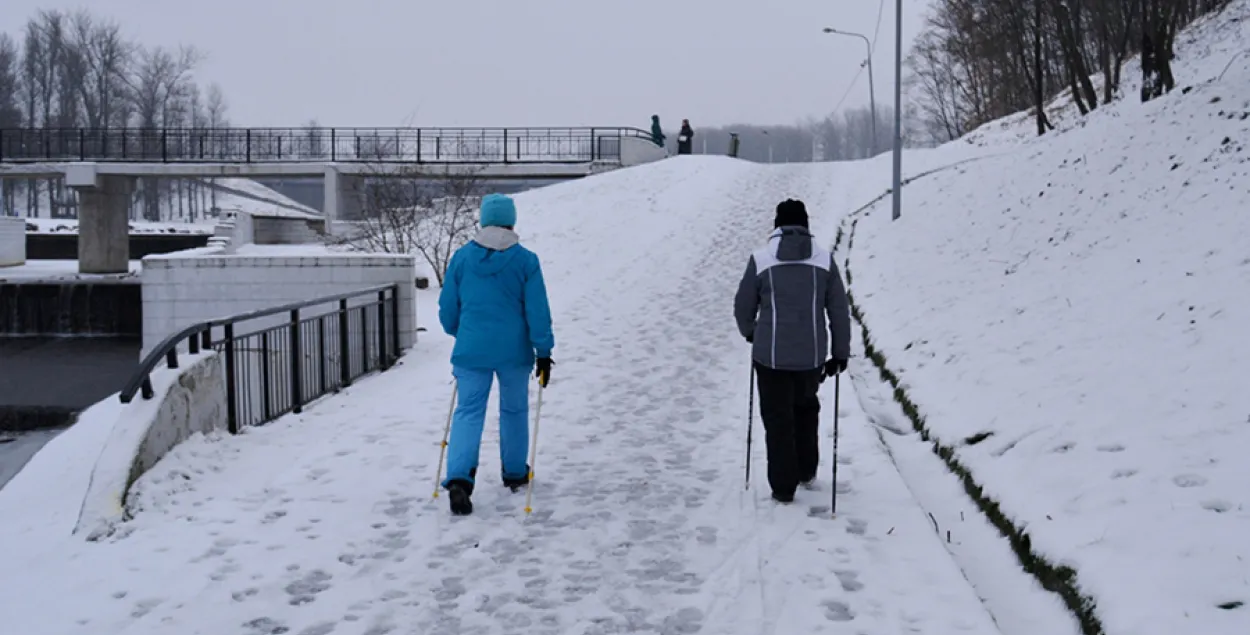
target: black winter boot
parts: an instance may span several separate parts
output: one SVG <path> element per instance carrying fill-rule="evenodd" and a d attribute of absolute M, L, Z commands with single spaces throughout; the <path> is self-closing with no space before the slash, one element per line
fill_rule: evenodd
<path fill-rule="evenodd" d="M 455 515 L 468 515 L 472 513 L 473 509 L 471 498 L 471 485 L 463 481 L 456 480 L 448 484 L 447 489 L 449 493 L 450 506 L 451 512 Z"/>
<path fill-rule="evenodd" d="M 503 482 L 505 486 L 510 488 L 514 492 L 518 491 L 529 483 L 529 476 L 531 469 L 527 464 L 525 476 L 518 478 L 503 478 Z"/>
<path fill-rule="evenodd" d="M 779 503 L 787 504 L 794 501 L 794 493 L 792 492 L 787 493 L 783 492 L 774 491 L 772 493 L 772 498 Z"/>

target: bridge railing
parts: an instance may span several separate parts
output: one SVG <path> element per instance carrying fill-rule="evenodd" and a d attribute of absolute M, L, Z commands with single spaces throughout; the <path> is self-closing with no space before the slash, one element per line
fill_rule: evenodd
<path fill-rule="evenodd" d="M 146 401 L 156 396 L 150 376 L 161 363 L 171 369 L 179 369 L 179 348 L 185 343 L 190 354 L 213 349 L 222 355 L 225 375 L 227 428 L 233 435 L 245 427 L 263 424 L 289 412 L 300 413 L 303 406 L 322 396 L 350 385 L 354 380 L 373 371 L 390 369 L 400 356 L 399 294 L 397 285 L 382 285 L 194 324 L 165 339 L 145 357 L 118 396 L 122 403 L 130 403 L 137 394 Z"/>
<path fill-rule="evenodd" d="M 314 162 L 492 164 L 620 162 L 623 138 L 650 138 L 649 132 L 629 127 L 583 128 L 290 128 L 52 129 L 0 129 L 0 163 L 25 163 L 64 161 L 173 163 L 291 163 Z"/>

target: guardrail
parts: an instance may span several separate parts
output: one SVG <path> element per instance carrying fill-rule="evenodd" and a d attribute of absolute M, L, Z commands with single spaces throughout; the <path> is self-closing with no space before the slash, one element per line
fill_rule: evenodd
<path fill-rule="evenodd" d="M 650 138 L 650 132 L 628 127 L 578 128 L 217 128 L 124 129 L 46 128 L 0 129 L 0 163 L 28 163 L 66 161 L 170 163 L 306 163 L 310 162 L 479 164 L 578 163 L 621 161 L 622 138 Z"/>
<path fill-rule="evenodd" d="M 355 379 L 372 371 L 389 369 L 400 356 L 398 285 L 385 285 L 194 324 L 165 339 L 144 358 L 120 394 L 121 403 L 130 403 L 138 392 L 144 400 L 155 397 L 150 375 L 163 361 L 170 370 L 179 368 L 178 348 L 185 341 L 190 354 L 212 349 L 224 356 L 227 392 L 228 430 L 236 435 L 242 427 L 263 424 L 290 412 L 299 413 L 304 405 L 324 395 L 350 385 Z M 246 323 L 267 322 L 240 334 Z"/>

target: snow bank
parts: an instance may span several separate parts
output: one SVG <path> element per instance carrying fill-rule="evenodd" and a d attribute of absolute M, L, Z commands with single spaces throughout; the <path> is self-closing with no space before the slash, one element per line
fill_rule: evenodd
<path fill-rule="evenodd" d="M 325 216 L 315 209 L 300 203 L 252 179 L 240 178 L 215 178 L 202 181 L 226 195 L 218 194 L 218 207 L 227 212 L 236 212 L 265 217 L 321 219 Z"/>
<path fill-rule="evenodd" d="M 129 234 L 212 234 L 216 219 L 207 219 L 201 222 L 188 223 L 170 222 L 129 221 Z M 27 233 L 55 234 L 62 234 L 67 233 L 74 234 L 78 233 L 78 221 L 74 219 L 24 218 Z"/>
<path fill-rule="evenodd" d="M 33 535 L 80 533 L 93 538 L 110 530 L 113 524 L 129 515 L 124 508 L 127 489 L 176 445 L 197 434 L 210 434 L 226 427 L 226 396 L 223 366 L 215 352 L 180 356 L 181 369 L 160 368 L 151 375 L 155 397 L 146 401 L 138 394 L 130 404 L 121 404 L 115 393 L 80 414 L 75 424 L 48 443 L 0 492 L 0 518 L 6 519 L 0 529 L 0 542 L 31 539 Z"/>
<path fill-rule="evenodd" d="M 1132 95 L 1069 129 L 1007 149 L 992 162 L 975 162 L 913 182 L 904 192 L 907 205 L 901 222 L 891 222 L 888 197 L 858 221 L 851 258 L 852 287 L 877 346 L 938 442 L 949 447 L 1038 551 L 1055 564 L 1072 566 L 1108 633 L 1244 633 L 1250 590 L 1245 574 L 1250 532 L 1250 394 L 1244 386 L 1250 360 L 1250 253 L 1245 246 L 1250 223 L 1250 59 L 1229 60 L 1250 44 L 1250 3 L 1242 0 L 1177 39 L 1181 85 L 1171 94 L 1143 105 Z"/>

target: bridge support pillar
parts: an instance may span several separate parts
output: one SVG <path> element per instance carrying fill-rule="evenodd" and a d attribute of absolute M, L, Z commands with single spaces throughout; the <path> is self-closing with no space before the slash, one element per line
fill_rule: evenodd
<path fill-rule="evenodd" d="M 73 175 L 68 171 L 65 183 L 79 193 L 78 270 L 84 274 L 102 274 L 125 273 L 129 271 L 129 209 L 136 178 L 128 176 L 104 175 L 95 174 L 94 166 L 83 166 L 93 168 L 88 172 Z"/>
<path fill-rule="evenodd" d="M 325 171 L 324 203 L 323 207 L 326 217 L 327 231 L 332 233 L 334 221 L 359 220 L 364 204 L 364 177 L 359 175 L 343 174 L 335 167 L 327 167 Z"/>

